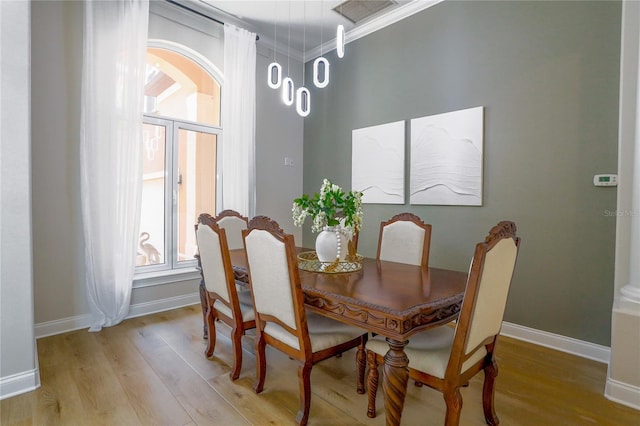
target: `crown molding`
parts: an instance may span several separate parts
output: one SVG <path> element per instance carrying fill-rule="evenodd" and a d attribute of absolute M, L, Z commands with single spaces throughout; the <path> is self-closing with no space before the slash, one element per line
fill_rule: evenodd
<path fill-rule="evenodd" d="M 398 7 L 387 13 L 364 23 L 347 32 L 345 42 L 347 44 L 379 30 L 383 28 L 415 14 L 440 3 L 446 0 L 414 0 L 414 1 Z M 336 39 L 334 38 L 315 48 L 311 49 L 306 52 L 305 57 L 309 58 L 306 62 L 310 61 L 324 53 L 335 50 Z"/>
<path fill-rule="evenodd" d="M 291 48 L 286 45 L 282 46 L 282 42 L 275 47 L 276 52 L 280 55 L 285 57 L 289 57 L 299 62 L 303 62 L 303 52 L 297 49 Z M 269 55 L 273 55 L 274 45 L 274 39 L 267 35 L 260 34 L 260 40 L 258 41 L 269 54 Z"/>
<path fill-rule="evenodd" d="M 192 9 L 209 17 L 227 23 L 232 24 L 236 26 L 255 33 L 260 39 L 256 43 L 261 47 L 263 52 L 268 51 L 272 56 L 274 48 L 274 38 L 267 34 L 262 33 L 255 27 L 247 22 L 236 17 L 221 10 L 207 6 L 200 0 L 184 0 L 183 3 Z M 302 51 L 291 48 L 287 49 L 287 46 L 277 45 L 275 49 L 278 54 L 302 62 L 304 56 Z M 167 2 L 171 7 L 179 10 L 178 7 Z M 182 10 L 183 13 L 188 14 L 189 12 Z"/>
<path fill-rule="evenodd" d="M 299 61 L 310 62 L 322 54 L 335 50 L 335 37 L 314 48 L 309 49 L 304 52 L 281 44 L 275 45 L 273 37 L 268 34 L 261 33 L 254 27 L 246 22 L 218 9 L 206 8 L 200 0 L 185 0 L 185 4 L 199 12 L 221 21 L 230 23 L 256 33 L 261 38 L 258 42 L 263 49 L 273 54 L 274 46 L 277 54 Z M 347 44 L 415 14 L 446 0 L 413 0 L 394 9 L 387 13 L 371 19 L 347 32 L 345 42 Z"/>

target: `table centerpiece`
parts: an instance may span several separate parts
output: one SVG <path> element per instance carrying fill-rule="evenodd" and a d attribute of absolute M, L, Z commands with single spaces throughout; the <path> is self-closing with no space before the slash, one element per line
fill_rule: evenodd
<path fill-rule="evenodd" d="M 315 245 L 318 262 L 354 262 L 357 258 L 355 247 L 352 241 L 353 236 L 361 229 L 363 220 L 362 201 L 362 192 L 356 191 L 345 192 L 342 188 L 325 178 L 320 189 L 320 194 L 316 193 L 312 197 L 304 193 L 300 198 L 294 199 L 292 209 L 295 226 L 302 226 L 308 216 L 312 218 L 312 232 L 318 232 Z"/>

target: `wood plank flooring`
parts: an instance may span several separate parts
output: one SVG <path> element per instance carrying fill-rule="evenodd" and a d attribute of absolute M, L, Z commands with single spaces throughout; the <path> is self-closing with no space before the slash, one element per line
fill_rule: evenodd
<path fill-rule="evenodd" d="M 93 334 L 83 330 L 40 339 L 37 343 L 42 386 L 37 391 L 0 401 L 1 425 L 112 425 L 116 426 L 143 425 L 293 425 L 298 406 L 297 364 L 276 351 L 269 351 L 267 375 L 264 392 L 258 396 L 252 389 L 255 372 L 252 335 L 243 339 L 245 350 L 241 377 L 232 383 L 228 375 L 232 359 L 228 327 L 219 322 L 216 350 L 211 360 L 204 357 L 206 342 L 202 338 L 202 318 L 199 306 L 193 306 L 128 320 L 117 326 Z M 640 412 L 610 401 L 603 396 L 607 365 L 504 337 L 499 340 L 497 351 L 499 371 L 496 387 L 496 409 L 502 425 L 528 426 L 587 425 L 640 426 Z M 370 420 L 366 415 L 367 396 L 355 393 L 355 350 L 338 357 L 327 360 L 313 367 L 310 425 L 384 425 L 384 406 L 382 392 L 378 391 L 378 417 Z M 440 393 L 425 387 L 419 389 L 410 383 L 402 419 L 404 425 L 443 425 L 444 402 Z M 484 426 L 481 404 L 482 375 L 478 375 L 462 390 L 464 402 L 461 425 Z"/>

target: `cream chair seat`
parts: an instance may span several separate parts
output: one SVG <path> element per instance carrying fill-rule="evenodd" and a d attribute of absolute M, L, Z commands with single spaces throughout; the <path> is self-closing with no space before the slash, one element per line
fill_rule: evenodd
<path fill-rule="evenodd" d="M 409 368 L 420 371 L 443 380 L 444 378 L 454 340 L 455 331 L 453 327 L 449 326 L 443 326 L 422 332 L 412 337 L 408 346 L 405 347 L 405 352 L 409 360 Z M 377 336 L 368 341 L 366 347 L 367 349 L 383 356 L 387 353 L 389 346 L 382 336 Z M 472 365 L 481 360 L 487 353 L 486 348 L 482 347 L 471 356 L 463 365 L 462 370 L 466 370 Z"/>
<path fill-rule="evenodd" d="M 308 333 L 312 352 L 318 352 L 338 345 L 346 341 L 350 340 L 363 334 L 363 330 L 356 327 L 349 326 L 313 312 L 306 311 Z M 276 323 L 267 323 L 265 326 L 265 332 L 291 347 L 298 350 L 300 349 L 299 339 L 296 335 L 289 332 L 284 328 Z"/>
<path fill-rule="evenodd" d="M 252 304 L 240 302 L 241 317 L 242 321 L 246 322 L 254 320 L 255 314 Z M 234 316 L 230 308 L 220 300 L 216 300 L 213 307 L 216 311 L 225 315 L 229 317 Z"/>

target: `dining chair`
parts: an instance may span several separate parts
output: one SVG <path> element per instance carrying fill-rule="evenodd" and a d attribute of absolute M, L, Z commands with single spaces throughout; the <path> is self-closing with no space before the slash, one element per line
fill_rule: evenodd
<path fill-rule="evenodd" d="M 202 278 L 204 282 L 207 305 L 205 317 L 207 329 L 208 344 L 204 354 L 209 358 L 213 355 L 216 342 L 216 331 L 215 324 L 216 320 L 222 321 L 231 327 L 231 336 L 234 360 L 230 378 L 235 381 L 239 376 L 242 364 L 242 352 L 241 339 L 247 330 L 256 327 L 255 315 L 250 294 L 246 292 L 238 292 L 235 281 L 227 243 L 226 231 L 219 226 L 214 218 L 208 214 L 201 214 L 195 227 L 201 267 Z"/>
<path fill-rule="evenodd" d="M 459 425 L 462 403 L 460 386 L 465 386 L 475 374 L 484 371 L 484 380 L 482 398 L 485 420 L 488 425 L 497 425 L 499 421 L 494 408 L 495 382 L 498 370 L 494 352 L 501 325 L 521 239 L 516 236 L 516 224 L 504 220 L 492 228 L 484 241 L 476 245 L 458 321 L 455 327 L 443 326 L 422 332 L 412 337 L 404 350 L 409 360 L 408 370 L 410 378 L 442 392 L 446 405 L 445 426 Z M 369 394 L 367 415 L 373 418 L 376 414 L 375 402 L 378 378 L 378 367 L 389 348 L 384 339 L 377 337 L 368 341 L 366 345 L 369 368 L 367 384 Z"/>
<path fill-rule="evenodd" d="M 234 210 L 227 209 L 220 212 L 215 218 L 218 226 L 226 231 L 227 239 L 229 250 L 239 249 L 243 248 L 242 230 L 246 229 L 249 221 L 247 217 L 243 216 L 238 212 Z"/>
<path fill-rule="evenodd" d="M 380 229 L 377 253 L 377 259 L 415 265 L 428 265 L 429 253 L 431 234 L 431 224 L 425 224 L 417 215 L 406 212 L 394 215 L 390 220 L 381 222 Z"/>
<path fill-rule="evenodd" d="M 240 249 L 244 249 L 242 238 L 242 230 L 247 228 L 248 222 L 248 218 L 241 215 L 238 211 L 228 209 L 221 212 L 216 216 L 212 218 L 217 223 L 220 228 L 225 229 L 229 250 Z M 206 312 L 207 312 L 206 289 L 203 280 L 200 285 L 200 295 L 203 314 L 203 338 L 208 339 L 208 332 Z M 242 286 L 245 282 L 238 282 L 239 278 L 242 281 L 244 277 L 238 278 L 243 275 L 240 271 L 234 270 L 234 274 L 236 278 L 236 283 Z M 199 258 L 199 254 L 196 254 L 195 258 Z M 202 214 L 209 216 L 206 212 Z"/>
<path fill-rule="evenodd" d="M 364 376 L 366 363 L 364 349 L 368 333 L 360 328 L 349 326 L 337 321 L 306 310 L 304 303 L 304 296 L 300 281 L 294 239 L 293 235 L 285 233 L 274 220 L 264 216 L 257 216 L 250 221 L 248 229 L 243 232 L 248 264 L 249 279 L 254 303 L 257 335 L 255 340 L 257 372 L 254 388 L 257 394 L 263 391 L 266 372 L 266 345 L 269 345 L 298 361 L 299 396 L 300 400 L 296 421 L 300 425 L 306 425 L 309 417 L 311 394 L 310 377 L 312 366 L 318 362 L 357 347 L 356 362 L 358 372 L 357 389 L 360 393 L 364 393 Z"/>

